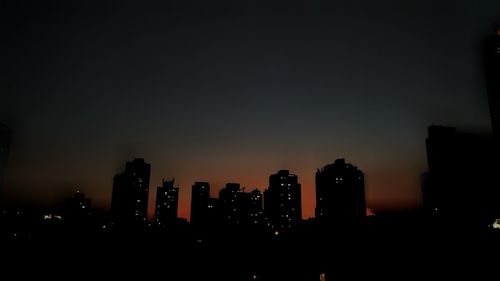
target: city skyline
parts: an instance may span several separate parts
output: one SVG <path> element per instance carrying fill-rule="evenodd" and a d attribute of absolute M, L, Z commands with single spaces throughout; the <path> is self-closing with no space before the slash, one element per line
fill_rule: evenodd
<path fill-rule="evenodd" d="M 178 280 L 259 281 L 284 280 L 319 281 L 381 279 L 454 279 L 495 280 L 500 259 L 495 253 L 500 252 L 500 37 L 500 0 L 125 0 L 0 0 L 0 248 L 4 256 L 1 277 L 36 275 L 38 279 L 94 279 L 98 277 Z"/>
<path fill-rule="evenodd" d="M 481 42 L 492 34 L 491 24 L 498 16 L 499 2 L 487 1 L 481 6 L 472 1 L 395 1 L 317 4 L 261 7 L 261 3 L 235 5 L 220 12 L 217 8 L 176 3 L 173 7 L 159 5 L 154 11 L 144 5 L 105 3 L 100 10 L 92 4 L 53 4 L 48 8 L 34 3 L 26 8 L 7 1 L 2 10 L 2 30 L 8 41 L 1 46 L 2 68 L 6 83 L 1 84 L 4 102 L 0 103 L 0 121 L 9 125 L 13 132 L 3 198 L 13 205 L 50 205 L 64 199 L 79 189 L 91 198 L 94 208 L 109 209 L 113 176 L 121 171 L 123 163 L 139 156 L 152 164 L 150 188 L 161 184 L 161 179 L 175 177 L 179 188 L 179 216 L 189 218 L 191 184 L 200 180 L 210 182 L 213 197 L 227 183 L 236 182 L 249 189 L 267 189 L 267 176 L 281 169 L 290 170 L 301 178 L 303 218 L 314 217 L 315 197 L 315 170 L 344 157 L 365 172 L 367 207 L 375 209 L 417 208 L 421 202 L 419 176 L 426 168 L 424 140 L 428 125 L 435 124 L 457 127 L 465 131 L 490 133 L 490 121 L 486 91 L 480 60 Z M 148 217 L 154 214 L 155 193 L 150 191 Z"/>

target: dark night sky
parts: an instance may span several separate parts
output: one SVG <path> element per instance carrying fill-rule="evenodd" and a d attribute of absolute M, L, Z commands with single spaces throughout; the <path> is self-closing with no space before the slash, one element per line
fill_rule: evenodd
<path fill-rule="evenodd" d="M 303 192 L 304 218 L 314 215 L 314 170 L 342 156 L 365 172 L 368 206 L 377 209 L 414 207 L 420 204 L 419 175 L 426 167 L 425 147 L 426 127 L 432 123 L 457 126 L 464 130 L 490 132 L 490 121 L 481 68 L 481 41 L 492 32 L 491 24 L 500 14 L 500 0 L 416 0 L 286 1 L 279 2 L 261 1 L 179 1 L 156 3 L 144 1 L 0 1 L 1 41 L 0 120 L 12 126 L 14 133 L 5 197 L 12 202 L 48 204 L 69 195 L 78 187 L 92 197 L 97 208 L 109 208 L 113 175 L 124 168 L 124 161 L 143 156 L 152 166 L 152 191 L 165 178 L 175 177 L 181 189 L 180 215 L 188 218 L 191 184 L 198 180 L 210 181 L 214 197 L 226 182 L 238 182 L 249 188 L 265 189 L 269 175 L 280 169 L 288 169 L 299 176 Z"/>

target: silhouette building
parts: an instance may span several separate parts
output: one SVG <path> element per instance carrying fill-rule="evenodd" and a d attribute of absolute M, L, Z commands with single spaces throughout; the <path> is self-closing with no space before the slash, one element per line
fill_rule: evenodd
<path fill-rule="evenodd" d="M 68 220 L 77 221 L 85 220 L 89 218 L 91 214 L 91 199 L 86 197 L 85 198 L 85 194 L 77 190 L 73 197 L 67 199 L 66 201 L 65 216 Z"/>
<path fill-rule="evenodd" d="M 426 141 L 428 168 L 428 172 L 423 174 L 422 183 L 423 207 L 426 213 L 441 217 L 451 222 L 458 220 L 463 223 L 484 225 L 498 215 L 498 207 L 500 202 L 498 181 L 496 177 L 497 164 L 493 153 L 494 143 L 492 138 L 470 134 L 457 132 L 455 128 L 439 126 L 429 126 L 428 131 L 428 137 Z"/>
<path fill-rule="evenodd" d="M 145 163 L 144 159 L 137 158 L 130 162 L 126 162 L 126 168 L 124 173 L 118 174 L 114 177 L 111 210 L 115 219 L 120 222 L 146 222 L 147 218 L 149 187 L 151 164 Z"/>
<path fill-rule="evenodd" d="M 262 193 L 258 189 L 254 189 L 254 190 L 248 193 L 243 193 L 245 192 L 240 193 L 241 211 L 242 215 L 241 216 L 242 223 L 248 225 L 262 225 L 264 221 L 263 218 L 263 202 Z"/>
<path fill-rule="evenodd" d="M 301 201 L 301 186 L 298 182 L 298 178 L 295 174 L 290 174 L 288 170 L 281 170 L 276 174 L 274 174 L 269 177 L 269 187 L 264 192 L 264 213 L 271 227 L 276 230 L 285 230 L 290 229 L 297 225 L 302 220 Z"/>
<path fill-rule="evenodd" d="M 486 83 L 487 87 L 493 133 L 497 139 L 500 132 L 500 20 L 493 25 L 495 33 L 489 39 L 486 44 L 485 56 L 486 78 Z"/>
<path fill-rule="evenodd" d="M 178 208 L 178 202 L 179 188 L 174 187 L 174 179 L 171 181 L 163 181 L 162 186 L 158 187 L 157 190 L 155 218 L 156 223 L 163 226 L 168 225 L 172 225 L 177 222 Z"/>
<path fill-rule="evenodd" d="M 257 188 L 251 192 L 244 192 L 244 190 L 240 188 L 240 184 L 234 183 L 228 183 L 225 188 L 221 189 L 219 195 L 219 205 L 222 222 L 227 225 L 233 225 L 237 224 L 246 225 L 259 225 L 263 223 L 262 194 Z"/>
<path fill-rule="evenodd" d="M 354 222 L 358 222 L 366 216 L 365 189 L 363 172 L 353 165 L 346 163 L 344 159 L 338 159 L 333 163 L 326 166 L 316 172 L 316 204 L 315 215 L 318 220 L 324 222 L 332 222 L 337 223 L 342 222 L 347 223 Z"/>
<path fill-rule="evenodd" d="M 10 128 L 9 127 L 5 125 L 0 123 L 0 196 L 2 195 L 5 175 L 7 166 L 7 162 L 9 151 L 12 136 L 12 132 Z"/>
<path fill-rule="evenodd" d="M 241 221 L 242 210 L 241 207 L 242 196 L 240 193 L 240 184 L 236 183 L 228 183 L 225 188 L 221 189 L 219 193 L 219 199 L 221 211 L 222 218 L 222 222 L 229 225 L 234 224 L 239 224 Z"/>
<path fill-rule="evenodd" d="M 215 222 L 218 216 L 218 211 L 219 207 L 218 200 L 210 197 L 210 187 L 209 183 L 205 182 L 197 182 L 192 186 L 191 207 L 191 224 L 195 226 L 206 226 Z"/>

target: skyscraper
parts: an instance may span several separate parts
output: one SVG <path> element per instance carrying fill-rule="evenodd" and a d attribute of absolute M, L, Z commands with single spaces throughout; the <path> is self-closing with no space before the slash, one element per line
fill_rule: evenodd
<path fill-rule="evenodd" d="M 68 198 L 66 202 L 65 215 L 65 219 L 72 221 L 80 222 L 83 220 L 88 220 L 91 214 L 91 199 L 84 196 L 86 195 L 78 190 L 77 190 L 74 195 L 74 197 Z"/>
<path fill-rule="evenodd" d="M 257 189 L 255 189 L 249 193 L 242 193 L 242 198 L 240 199 L 241 203 L 242 215 L 242 219 L 241 217 L 243 223 L 249 225 L 259 225 L 263 224 L 263 202 L 262 193 Z"/>
<path fill-rule="evenodd" d="M 364 176 L 361 170 L 350 164 L 346 163 L 344 159 L 338 159 L 333 163 L 326 166 L 316 172 L 316 207 L 315 211 L 317 219 L 323 222 L 333 222 L 354 223 L 359 221 L 366 216 L 365 190 L 364 183 Z"/>
<path fill-rule="evenodd" d="M 486 78 L 489 102 L 491 119 L 493 132 L 498 140 L 500 132 L 500 20 L 493 25 L 495 34 L 491 36 L 487 42 L 485 52 L 485 56 Z"/>
<path fill-rule="evenodd" d="M 190 220 L 192 225 L 199 225 L 206 224 L 208 219 L 209 208 L 213 209 L 215 206 L 212 201 L 210 197 L 210 187 L 209 183 L 205 182 L 195 182 L 192 187 L 191 206 L 191 216 Z"/>
<path fill-rule="evenodd" d="M 427 152 L 428 170 L 423 179 L 423 205 L 427 213 L 444 218 L 448 221 L 460 220 L 461 223 L 480 223 L 484 225 L 495 217 L 499 215 L 500 192 L 496 172 L 497 166 L 493 152 L 494 144 L 493 139 L 489 137 L 457 132 L 454 127 L 430 126 L 428 130 L 428 137 L 426 141 Z"/>
<path fill-rule="evenodd" d="M 3 191 L 4 180 L 6 171 L 8 155 L 9 155 L 9 150 L 12 136 L 12 132 L 10 128 L 9 127 L 5 125 L 0 123 L 0 205 L 1 203 L 1 195 Z"/>
<path fill-rule="evenodd" d="M 260 191 L 256 189 L 249 193 L 240 188 L 240 184 L 234 183 L 228 183 L 225 188 L 221 189 L 219 193 L 219 211 L 221 218 L 221 222 L 227 225 L 234 225 L 238 224 L 247 226 L 250 225 L 261 225 L 263 222 L 262 195 Z"/>
<path fill-rule="evenodd" d="M 114 217 L 117 221 L 124 222 L 146 222 L 147 218 L 149 187 L 151 165 L 144 162 L 144 159 L 136 158 L 131 162 L 127 162 L 125 172 L 117 175 L 114 178 L 111 210 Z"/>
<path fill-rule="evenodd" d="M 241 221 L 242 210 L 241 209 L 241 205 L 243 197 L 240 193 L 240 184 L 236 183 L 228 183 L 225 188 L 221 189 L 219 193 L 219 199 L 221 210 L 222 218 L 222 222 L 226 224 L 239 224 Z"/>
<path fill-rule="evenodd" d="M 271 226 L 275 230 L 287 230 L 292 228 L 298 224 L 302 219 L 301 204 L 301 186 L 298 182 L 298 178 L 295 174 L 290 174 L 288 170 L 281 170 L 276 174 L 274 174 L 269 177 L 269 187 L 264 192 L 264 212 Z"/>
<path fill-rule="evenodd" d="M 174 187 L 174 179 L 171 181 L 163 181 L 162 186 L 158 187 L 157 190 L 155 218 L 156 223 L 163 226 L 167 225 L 171 225 L 175 224 L 177 220 L 178 204 L 178 200 L 179 188 Z"/>

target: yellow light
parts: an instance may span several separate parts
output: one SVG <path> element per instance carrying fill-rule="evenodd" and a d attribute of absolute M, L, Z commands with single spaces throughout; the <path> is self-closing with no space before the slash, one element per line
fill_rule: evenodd
<path fill-rule="evenodd" d="M 500 229 L 500 219 L 496 219 L 492 225 L 491 224 L 492 228 L 496 229 Z"/>

